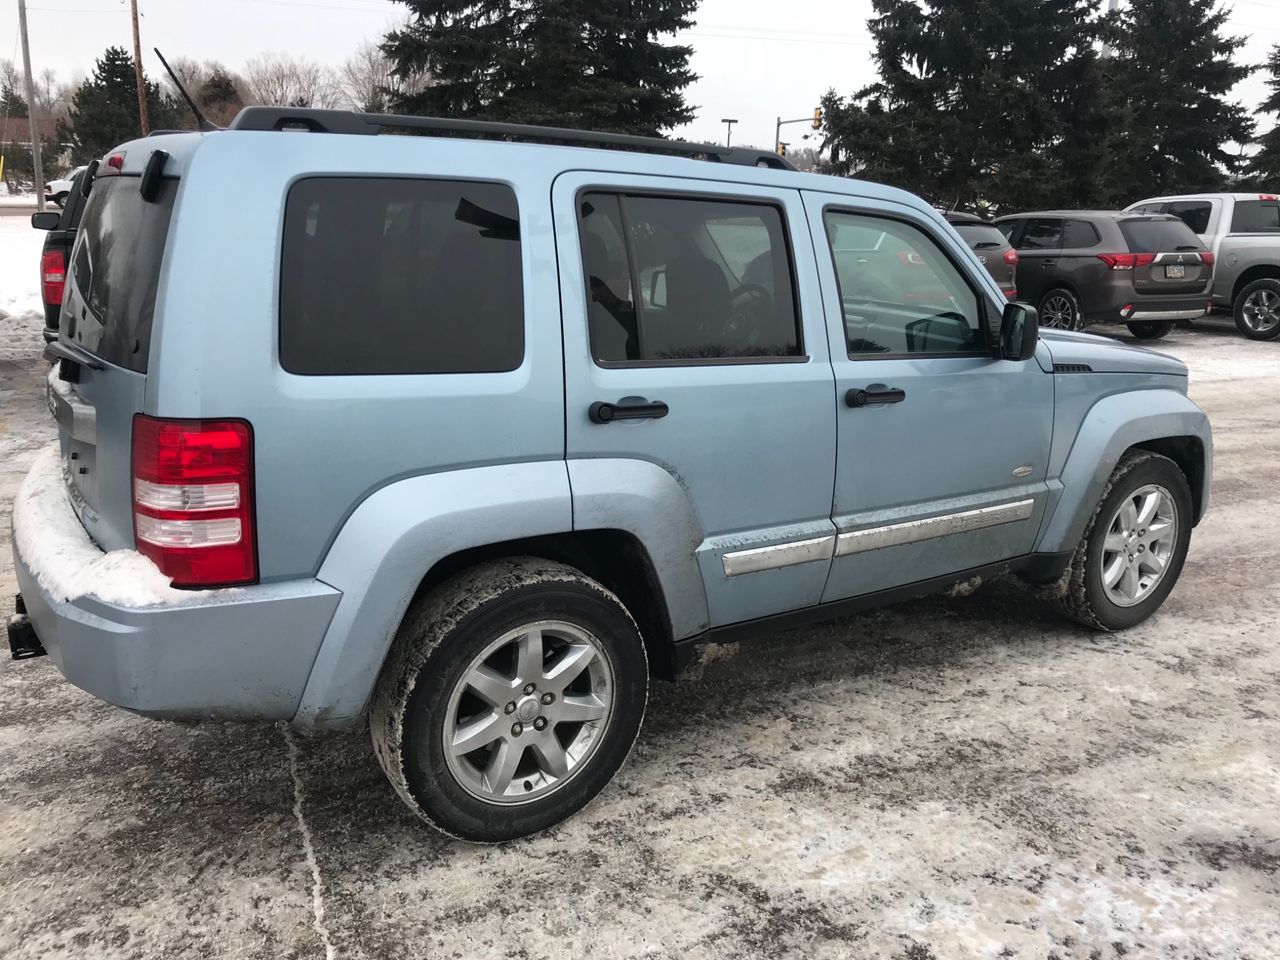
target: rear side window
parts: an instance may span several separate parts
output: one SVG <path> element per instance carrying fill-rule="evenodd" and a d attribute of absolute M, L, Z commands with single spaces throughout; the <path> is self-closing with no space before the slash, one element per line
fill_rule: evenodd
<path fill-rule="evenodd" d="M 1208 232 L 1209 223 L 1212 211 L 1212 204 L 1207 201 L 1177 201 L 1169 203 L 1167 213 L 1179 217 L 1195 234 L 1204 234 Z"/>
<path fill-rule="evenodd" d="M 801 350 L 790 254 L 781 210 L 768 204 L 681 197 L 588 193 L 579 199 L 580 242 L 586 285 L 590 342 L 596 362 L 662 364 L 800 356 Z"/>
<path fill-rule="evenodd" d="M 1062 247 L 1070 249 L 1087 248 L 1092 247 L 1100 243 L 1100 237 L 1095 227 L 1087 221 L 1069 219 L 1065 223 L 1062 242 Z"/>
<path fill-rule="evenodd" d="M 524 352 L 523 290 L 517 201 L 511 188 L 501 184 L 421 179 L 311 178 L 298 181 L 287 194 L 281 267 L 280 348 L 282 366 L 289 372 L 308 375 L 417 374 L 511 371 L 520 365 Z"/>
<path fill-rule="evenodd" d="M 1005 234 L 995 226 L 986 224 L 955 224 L 955 228 L 959 235 L 971 249 L 993 249 L 1006 246 Z"/>
<path fill-rule="evenodd" d="M 1055 218 L 1030 218 L 1018 242 L 1018 248 L 1022 250 L 1059 249 L 1062 245 L 1062 236 L 1063 220 Z"/>
<path fill-rule="evenodd" d="M 1280 232 L 1280 203 L 1256 200 L 1254 201 L 1237 201 L 1235 205 L 1232 224 L 1233 233 Z"/>
<path fill-rule="evenodd" d="M 1164 219 L 1142 220 L 1120 220 L 1120 229 L 1129 247 L 1129 251 L 1135 253 L 1186 252 L 1202 250 L 1203 246 L 1197 236 L 1185 223 L 1177 219 Z"/>
<path fill-rule="evenodd" d="M 139 191 L 139 178 L 116 176 L 95 179 L 72 257 L 71 281 L 88 311 L 82 318 L 73 310 L 67 318 L 66 336 L 109 363 L 139 372 L 146 372 L 160 268 L 178 185 L 176 179 L 163 179 L 154 202 L 144 200 Z"/>

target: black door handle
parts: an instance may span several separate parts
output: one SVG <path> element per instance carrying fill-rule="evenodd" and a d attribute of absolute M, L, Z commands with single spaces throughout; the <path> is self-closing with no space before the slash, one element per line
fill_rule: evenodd
<path fill-rule="evenodd" d="M 905 391 L 901 389 L 888 387 L 884 384 L 876 383 L 864 388 L 851 388 L 846 392 L 845 399 L 847 406 L 856 408 L 874 404 L 898 403 L 905 400 Z"/>
<path fill-rule="evenodd" d="M 648 401 L 641 398 L 625 398 L 616 403 L 598 401 L 591 404 L 588 411 L 589 418 L 593 423 L 604 424 L 619 420 L 657 419 L 665 417 L 669 411 L 668 405 L 661 401 Z"/>

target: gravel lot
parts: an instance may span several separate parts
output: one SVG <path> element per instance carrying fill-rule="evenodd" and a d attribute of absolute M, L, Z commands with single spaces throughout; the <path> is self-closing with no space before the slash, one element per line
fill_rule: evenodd
<path fill-rule="evenodd" d="M 1218 448 L 1212 510 L 1196 533 L 1181 583 L 1159 616 L 1123 636 L 1094 636 L 1062 622 L 1009 583 L 989 584 L 965 599 L 921 601 L 720 651 L 698 682 L 656 686 L 642 740 L 614 785 L 578 818 L 536 839 L 490 848 L 448 842 L 423 829 L 402 808 L 376 766 L 364 731 L 301 738 L 273 726 L 187 726 L 143 720 L 97 702 L 65 683 L 47 661 L 0 664 L 0 955 L 6 958 L 279 957 L 780 957 L 1273 958 L 1280 955 L 1280 602 L 1274 567 L 1280 552 L 1280 344 L 1249 344 L 1227 324 L 1204 324 L 1161 345 L 1191 364 L 1193 397 L 1212 415 Z M 34 352 L 0 350 L 0 516 L 33 454 L 51 435 Z M 6 524 L 0 535 L 0 596 L 14 591 Z"/>

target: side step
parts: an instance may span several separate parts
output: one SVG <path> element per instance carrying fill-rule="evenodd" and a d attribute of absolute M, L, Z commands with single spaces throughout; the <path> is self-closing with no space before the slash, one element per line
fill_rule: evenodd
<path fill-rule="evenodd" d="M 8 618 L 7 625 L 8 640 L 13 660 L 22 660 L 45 656 L 46 652 L 40 641 L 28 616 L 22 596 L 18 594 L 15 598 L 15 613 Z"/>

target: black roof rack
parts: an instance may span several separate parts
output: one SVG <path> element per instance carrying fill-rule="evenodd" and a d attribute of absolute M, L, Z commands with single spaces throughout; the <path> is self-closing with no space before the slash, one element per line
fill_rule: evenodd
<path fill-rule="evenodd" d="M 504 138 L 538 141 L 551 141 L 574 146 L 607 147 L 698 157 L 711 161 L 794 170 L 790 162 L 773 152 L 747 148 L 736 148 L 651 137 L 551 127 L 459 119 L 363 113 L 350 111 L 261 106 L 250 106 L 241 110 L 227 129 L 253 131 L 282 131 L 297 130 L 321 133 L 375 135 L 387 127 L 417 130 L 440 135 L 461 134 L 483 138 Z"/>

